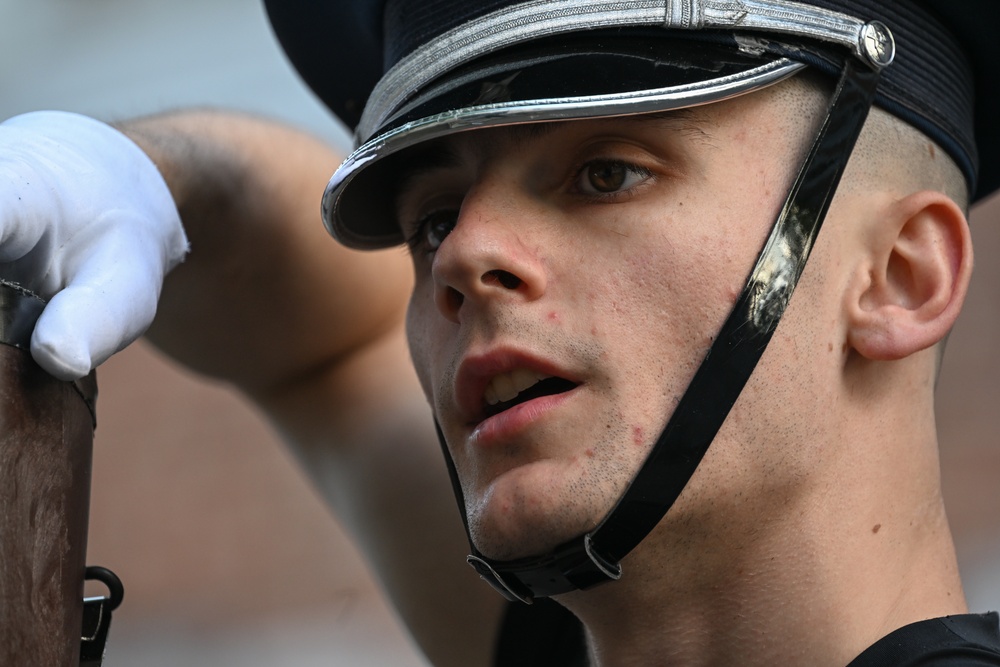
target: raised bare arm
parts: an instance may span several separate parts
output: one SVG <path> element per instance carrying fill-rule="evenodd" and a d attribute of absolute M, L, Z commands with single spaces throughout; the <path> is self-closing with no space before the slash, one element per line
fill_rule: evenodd
<path fill-rule="evenodd" d="M 342 156 L 321 142 L 294 130 L 259 119 L 205 111 L 181 113 L 136 120 L 121 126 L 156 162 L 171 188 L 191 244 L 189 258 L 168 276 L 149 339 L 173 358 L 201 373 L 231 381 L 266 412 L 357 540 L 415 638 L 436 665 L 488 665 L 502 603 L 463 563 L 467 547 L 427 409 L 410 366 L 402 329 L 410 286 L 409 261 L 403 249 L 364 254 L 344 249 L 328 237 L 320 222 L 319 203 L 324 185 Z"/>

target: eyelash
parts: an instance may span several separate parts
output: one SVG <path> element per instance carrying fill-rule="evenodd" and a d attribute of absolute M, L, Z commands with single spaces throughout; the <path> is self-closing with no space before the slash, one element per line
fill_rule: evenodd
<path fill-rule="evenodd" d="M 650 169 L 624 160 L 610 158 L 606 159 L 601 158 L 590 160 L 583 164 L 574 174 L 572 181 L 573 190 L 583 196 L 596 201 L 603 202 L 615 201 L 621 198 L 632 194 L 636 187 L 640 186 L 654 175 Z M 641 181 L 627 185 L 613 191 L 603 192 L 598 191 L 588 192 L 582 187 L 583 179 L 587 178 L 588 171 L 596 167 L 609 168 L 621 168 L 634 177 L 638 176 Z"/>
<path fill-rule="evenodd" d="M 586 198 L 598 202 L 612 202 L 633 194 L 634 189 L 653 176 L 653 172 L 646 168 L 623 160 L 611 159 L 594 159 L 587 162 L 574 172 L 571 189 Z M 621 168 L 633 177 L 637 176 L 642 180 L 617 190 L 606 192 L 587 192 L 581 187 L 582 179 L 586 178 L 589 170 L 596 167 L 609 168 Z M 444 235 L 435 247 L 431 247 L 427 240 L 431 225 L 436 217 L 442 214 L 457 215 L 452 209 L 443 208 L 431 211 L 423 215 L 414 226 L 413 232 L 406 237 L 405 242 L 411 253 L 415 255 L 423 246 L 427 246 L 426 254 L 433 254 L 448 235 Z"/>
<path fill-rule="evenodd" d="M 433 222 L 435 217 L 444 214 L 452 214 L 457 216 L 457 211 L 450 209 L 445 208 L 433 210 L 425 214 L 418 220 L 414 226 L 413 232 L 406 237 L 405 241 L 412 255 L 415 255 L 423 247 L 427 245 L 426 254 L 432 254 L 444 239 L 443 237 L 436 247 L 431 248 L 428 242 L 429 226 Z"/>

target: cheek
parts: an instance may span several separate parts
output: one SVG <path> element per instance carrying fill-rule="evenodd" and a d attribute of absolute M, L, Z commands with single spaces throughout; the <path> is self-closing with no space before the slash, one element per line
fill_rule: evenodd
<path fill-rule="evenodd" d="M 626 253 L 604 256 L 605 265 L 620 267 L 606 274 L 603 281 L 592 283 L 590 289 L 598 330 L 612 356 L 609 367 L 622 369 L 628 398 L 624 404 L 632 409 L 644 405 L 642 413 L 633 413 L 636 419 L 661 419 L 664 413 L 672 411 L 716 337 L 738 296 L 757 251 L 749 247 L 756 239 L 735 247 L 730 235 L 719 233 L 724 227 L 716 224 L 688 225 L 667 221 L 662 230 L 654 229 L 645 242 L 631 244 Z"/>
<path fill-rule="evenodd" d="M 428 309 L 433 307 L 433 300 L 431 296 L 422 292 L 418 284 L 411 296 L 406 316 L 406 333 L 411 359 L 426 398 L 430 400 L 432 396 L 431 371 L 430 361 L 432 357 L 430 352 L 432 340 L 427 323 L 431 320 L 428 316 Z"/>
<path fill-rule="evenodd" d="M 614 274 L 610 282 L 614 307 L 635 335 L 671 348 L 688 348 L 693 345 L 701 347 L 714 336 L 738 295 L 742 276 L 741 271 L 733 271 L 720 253 L 713 245 L 715 238 L 696 238 L 683 246 L 675 244 L 666 247 L 650 244 L 631 253 L 618 265 L 623 268 Z"/>

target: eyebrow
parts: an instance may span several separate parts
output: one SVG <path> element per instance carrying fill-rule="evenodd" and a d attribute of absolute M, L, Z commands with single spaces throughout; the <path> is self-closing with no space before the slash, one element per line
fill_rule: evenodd
<path fill-rule="evenodd" d="M 551 133 L 568 123 L 584 120 L 596 122 L 621 122 L 634 124 L 655 122 L 665 124 L 665 129 L 708 140 L 710 134 L 706 128 L 710 123 L 700 107 L 687 107 L 663 111 L 610 117 L 544 121 L 518 124 L 494 128 L 503 131 L 505 141 L 515 148 Z M 443 136 L 442 140 L 432 141 L 408 151 L 395 170 L 395 183 L 392 190 L 394 199 L 398 202 L 415 180 L 423 173 L 440 169 L 460 168 L 462 164 L 460 153 L 454 141 L 445 141 Z"/>
<path fill-rule="evenodd" d="M 521 143 L 545 136 L 565 124 L 579 121 L 627 123 L 636 124 L 659 122 L 678 131 L 696 131 L 707 134 L 703 126 L 708 125 L 706 113 L 698 106 L 654 112 L 604 117 L 545 121 L 506 126 L 507 139 L 516 146 Z"/>
<path fill-rule="evenodd" d="M 405 158 L 400 159 L 400 165 L 397 170 L 397 176 L 400 187 L 422 171 L 458 167 L 461 163 L 461 158 L 454 142 L 437 140 L 415 147 L 406 153 Z"/>
<path fill-rule="evenodd" d="M 661 122 L 669 129 L 681 133 L 685 136 L 692 136 L 704 139 L 712 138 L 708 128 L 713 124 L 701 105 L 678 109 L 619 117 L 620 119 L 634 122 L 653 121 Z"/>

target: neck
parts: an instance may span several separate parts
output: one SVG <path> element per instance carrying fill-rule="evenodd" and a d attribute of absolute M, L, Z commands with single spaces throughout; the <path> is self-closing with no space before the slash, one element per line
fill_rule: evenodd
<path fill-rule="evenodd" d="M 950 534 L 939 491 L 934 438 L 915 440 L 909 432 L 898 438 L 902 452 L 880 440 L 880 446 L 867 448 L 869 460 L 859 466 L 859 447 L 840 447 L 840 460 L 828 460 L 824 475 L 810 477 L 791 491 L 753 500 L 740 493 L 696 511 L 697 499 L 683 497 L 652 535 L 623 562 L 623 580 L 590 591 L 565 595 L 560 601 L 578 615 L 587 628 L 594 664 L 600 667 L 626 667 L 634 665 L 772 665 L 776 664 L 845 665 L 879 638 L 911 622 L 966 611 Z"/>

